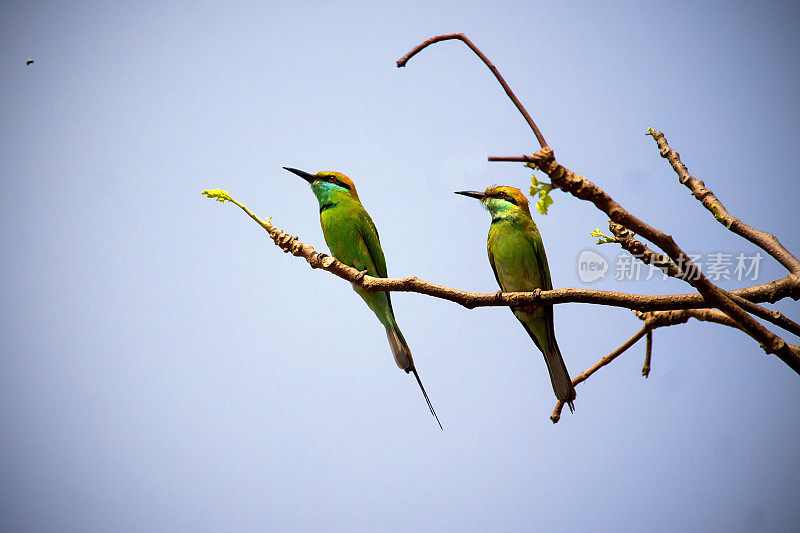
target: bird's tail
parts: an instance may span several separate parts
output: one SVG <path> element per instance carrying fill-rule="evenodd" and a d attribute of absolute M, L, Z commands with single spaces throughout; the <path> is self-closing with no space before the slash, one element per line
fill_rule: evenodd
<path fill-rule="evenodd" d="M 407 373 L 413 372 L 416 379 L 431 412 L 442 430 L 443 428 L 421 381 L 414 364 L 410 349 L 403 336 L 399 328 L 395 323 L 386 327 L 387 336 L 393 355 L 398 366 Z"/>
<path fill-rule="evenodd" d="M 576 397 L 576 393 L 559 348 L 554 336 L 553 335 L 547 345 L 548 349 L 543 351 L 546 363 L 554 391 L 557 398 L 568 405 L 571 412 L 575 412 L 573 402 Z"/>

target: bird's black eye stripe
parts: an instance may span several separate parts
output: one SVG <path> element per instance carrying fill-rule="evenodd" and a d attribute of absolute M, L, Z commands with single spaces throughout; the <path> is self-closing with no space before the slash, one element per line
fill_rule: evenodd
<path fill-rule="evenodd" d="M 518 205 L 516 199 L 509 195 L 505 192 L 501 191 L 493 195 L 499 199 L 502 199 L 507 201 L 515 205 Z"/>
<path fill-rule="evenodd" d="M 324 175 L 320 178 L 325 181 L 339 186 L 349 190 L 351 189 L 350 185 L 342 181 L 333 175 Z"/>

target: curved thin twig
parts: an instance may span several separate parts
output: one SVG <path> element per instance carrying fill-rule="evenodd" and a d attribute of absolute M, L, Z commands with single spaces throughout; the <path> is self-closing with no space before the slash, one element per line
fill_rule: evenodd
<path fill-rule="evenodd" d="M 525 108 L 521 103 L 492 62 L 462 33 L 435 36 L 422 42 L 397 61 L 397 68 L 403 68 L 411 58 L 425 48 L 435 43 L 447 40 L 459 40 L 465 43 L 484 63 L 494 75 L 518 110 L 522 115 L 534 133 L 542 149 L 547 146 L 547 144 L 542 134 Z"/>

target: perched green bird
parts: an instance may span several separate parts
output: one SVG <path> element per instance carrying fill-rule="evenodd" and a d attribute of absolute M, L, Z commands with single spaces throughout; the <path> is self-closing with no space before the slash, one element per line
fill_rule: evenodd
<path fill-rule="evenodd" d="M 488 239 L 488 257 L 498 283 L 504 292 L 530 292 L 535 289 L 550 290 L 552 286 L 548 264 L 541 236 L 531 216 L 527 198 L 516 188 L 508 186 L 492 186 L 483 192 L 471 191 L 459 191 L 455 193 L 480 200 L 492 216 Z M 511 309 L 539 350 L 543 353 L 556 397 L 567 404 L 573 412 L 576 394 L 555 338 L 552 306 L 532 306 Z"/>
<path fill-rule="evenodd" d="M 339 172 L 322 171 L 314 174 L 287 167 L 282 167 L 286 170 L 298 175 L 309 183 L 319 202 L 321 225 L 326 242 L 334 257 L 345 264 L 374 277 L 387 277 L 387 268 L 377 230 L 371 218 L 361 203 L 352 180 Z M 389 293 L 385 292 L 372 293 L 354 285 L 354 289 L 376 315 L 386 330 L 389 343 L 397 365 L 407 373 L 413 373 L 429 407 L 438 424 L 442 427 L 416 370 L 410 349 L 395 320 Z"/>

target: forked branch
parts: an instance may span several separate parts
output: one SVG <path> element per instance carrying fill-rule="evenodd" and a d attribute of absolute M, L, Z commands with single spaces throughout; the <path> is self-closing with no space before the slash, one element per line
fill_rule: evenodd
<path fill-rule="evenodd" d="M 573 387 L 584 381 L 598 370 L 611 362 L 641 339 L 649 331 L 650 327 L 646 325 L 619 347 L 609 354 L 598 361 L 593 365 L 579 375 L 572 379 Z M 564 405 L 563 401 L 559 400 L 556 405 L 550 418 L 554 424 L 560 420 L 560 415 Z"/>
<path fill-rule="evenodd" d="M 733 300 L 726 292 L 710 281 L 679 246 L 671 236 L 647 224 L 624 209 L 606 193 L 592 182 L 563 166 L 556 161 L 552 148 L 546 146 L 538 134 L 542 149 L 531 156 L 523 156 L 523 162 L 546 173 L 554 186 L 580 199 L 592 202 L 596 207 L 607 214 L 611 220 L 646 238 L 662 249 L 675 264 L 682 265 L 682 269 L 697 275 L 681 277 L 697 290 L 709 306 L 717 307 L 740 325 L 742 330 L 756 340 L 767 353 L 774 353 L 800 374 L 800 356 L 781 338 L 766 328 Z M 533 120 L 485 55 L 468 39 L 462 34 L 449 34 L 431 38 L 418 45 L 397 62 L 399 68 L 404 66 L 409 59 L 431 44 L 445 40 L 457 39 L 463 42 L 488 65 L 527 122 L 535 128 Z M 513 158 L 490 158 L 489 161 L 509 160 Z"/>
<path fill-rule="evenodd" d="M 785 298 L 800 299 L 800 261 L 781 244 L 775 236 L 752 228 L 730 214 L 703 182 L 691 176 L 677 154 L 669 146 L 662 132 L 650 129 L 648 133 L 657 143 L 661 156 L 668 159 L 679 179 L 714 217 L 728 229 L 760 247 L 790 271 L 785 277 L 764 284 L 726 291 L 711 282 L 683 251 L 671 236 L 649 225 L 624 209 L 597 185 L 559 164 L 534 121 L 491 61 L 462 33 L 435 36 L 422 42 L 397 61 L 397 67 L 404 67 L 411 58 L 432 44 L 447 40 L 459 40 L 468 46 L 490 70 L 530 127 L 542 149 L 530 155 L 489 157 L 489 161 L 519 162 L 547 173 L 553 186 L 582 200 L 589 201 L 609 217 L 614 240 L 640 260 L 692 285 L 697 293 L 673 295 L 644 295 L 570 288 L 526 293 L 471 293 L 410 277 L 394 279 L 372 277 L 314 249 L 272 225 L 270 219 L 262 220 L 226 192 L 218 189 L 203 191 L 205 195 L 223 202 L 230 201 L 238 206 L 262 227 L 283 251 L 305 259 L 311 267 L 325 270 L 369 291 L 395 291 L 414 292 L 458 303 L 464 307 L 546 305 L 566 303 L 586 303 L 631 308 L 644 323 L 643 327 L 622 345 L 572 380 L 574 385 L 581 383 L 598 370 L 611 362 L 646 335 L 647 341 L 645 361 L 642 373 L 646 378 L 650 371 L 653 329 L 684 323 L 693 318 L 739 329 L 758 341 L 766 353 L 773 353 L 800 375 L 800 347 L 789 344 L 758 322 L 751 314 L 768 321 L 796 335 L 800 334 L 800 325 L 779 313 L 756 304 L 762 302 L 775 302 Z M 666 255 L 654 252 L 633 235 L 640 235 L 662 250 Z M 559 420 L 563 404 L 558 402 L 550 419 L 555 423 Z"/>

